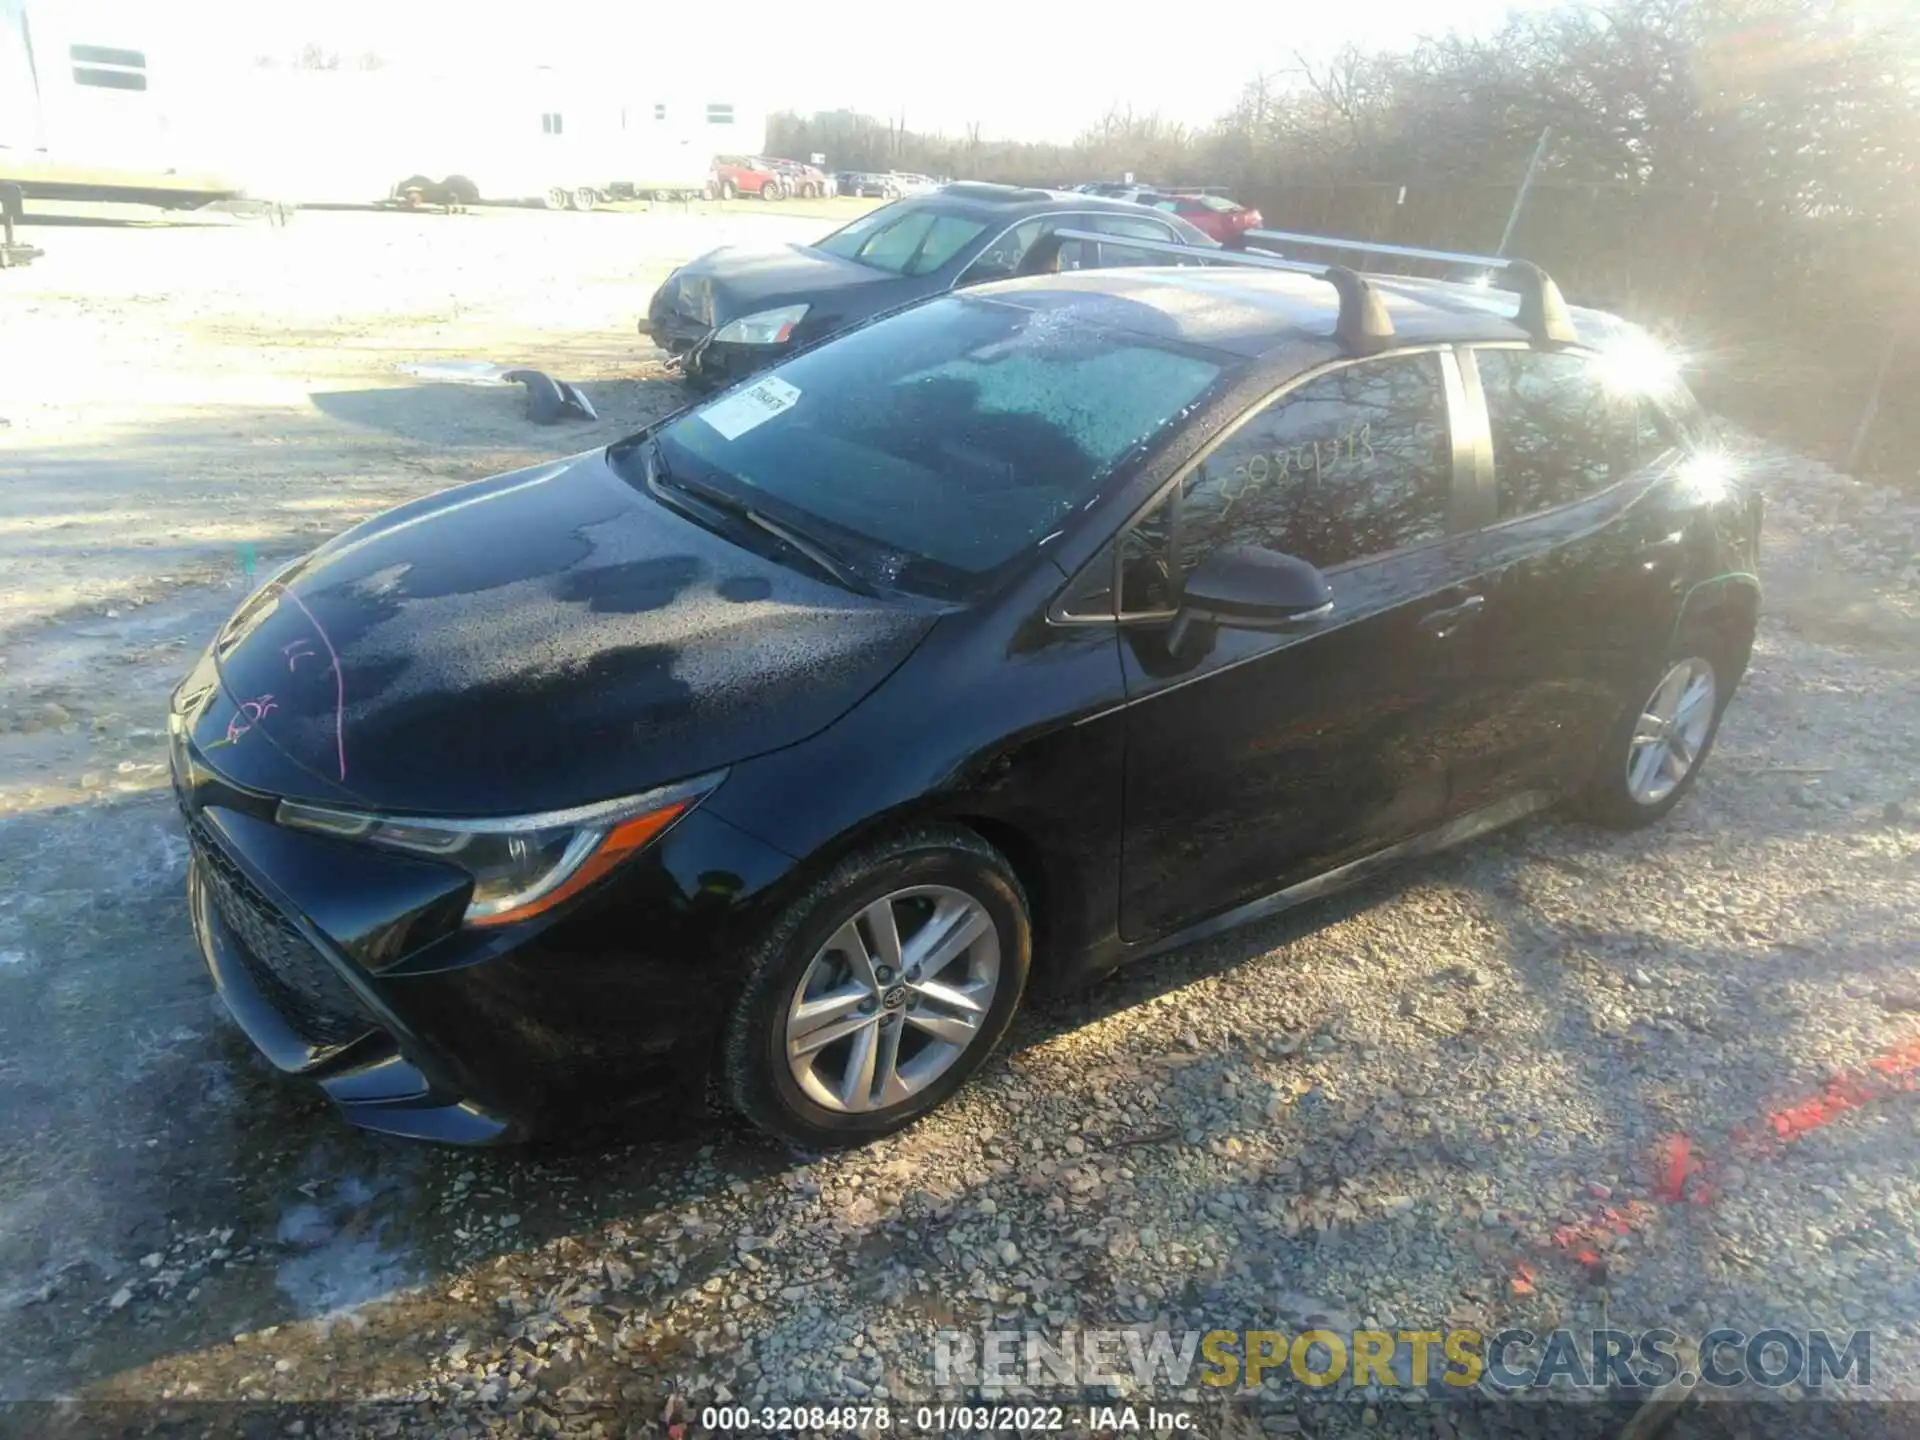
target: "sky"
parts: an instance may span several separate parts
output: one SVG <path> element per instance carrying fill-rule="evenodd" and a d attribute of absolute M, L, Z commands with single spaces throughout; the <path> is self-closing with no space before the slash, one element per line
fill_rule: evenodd
<path fill-rule="evenodd" d="M 290 55 L 308 41 L 349 54 L 374 51 L 394 64 L 491 67 L 532 62 L 617 74 L 643 92 L 656 82 L 677 91 L 689 85 L 739 92 L 706 97 L 804 110 L 845 107 L 900 118 L 911 128 L 958 134 L 975 121 L 989 138 L 1068 140 L 1115 105 L 1204 125 L 1226 111 L 1247 79 L 1290 66 L 1295 51 L 1322 57 L 1348 41 L 1370 46 L 1406 44 L 1421 34 L 1491 29 L 1510 8 L 1538 6 L 1547 0 L 1350 0 L 1346 3 L 1287 4 L 1284 0 L 1214 0 L 1202 6 L 1155 5 L 1096 7 L 1060 3 L 884 6 L 865 0 L 731 0 L 724 4 L 675 6 L 647 0 L 541 0 L 538 5 L 485 6 L 470 0 L 178 0 L 157 8 L 147 0 L 50 0 L 64 7 L 145 12 L 141 28 L 166 25 L 149 43 L 211 72 L 262 54 Z"/>

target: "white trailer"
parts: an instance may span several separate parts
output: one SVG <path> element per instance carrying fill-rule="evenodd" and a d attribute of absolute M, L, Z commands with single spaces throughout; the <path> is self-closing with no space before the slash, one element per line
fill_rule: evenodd
<path fill-rule="evenodd" d="M 713 100 L 683 92 L 660 97 L 639 97 L 619 106 L 618 124 L 604 141 L 596 124 L 594 145 L 606 156 L 602 163 L 610 177 L 608 190 L 664 198 L 692 197 L 711 192 L 714 160 L 720 154 L 759 152 L 765 144 L 765 110 L 733 100 Z"/>
<path fill-rule="evenodd" d="M 176 15 L 169 33 L 159 8 L 132 0 L 0 0 L 0 184 L 17 181 L 28 199 L 112 200 L 189 207 L 251 194 L 290 204 L 503 201 L 587 208 L 609 193 L 696 194 L 707 188 L 715 155 L 764 149 L 765 109 L 694 88 L 636 94 L 629 79 L 530 65 L 434 72 L 398 65 L 375 69 L 308 70 L 215 64 L 193 51 Z M 200 65 L 191 75 L 174 68 L 188 59 Z"/>
<path fill-rule="evenodd" d="M 195 151 L 181 111 L 192 101 L 192 88 L 149 60 L 152 24 L 138 8 L 27 0 L 0 0 L 0 182 L 17 184 L 27 199 L 109 201 L 191 208 L 238 194 L 234 179 Z"/>
<path fill-rule="evenodd" d="M 232 138 L 226 163 L 251 186 L 310 204 L 416 200 L 462 204 L 484 201 L 589 209 L 599 197 L 622 194 L 700 194 L 708 187 L 714 156 L 742 137 L 764 144 L 764 111 L 738 103 L 627 95 L 617 85 L 544 67 L 433 75 L 396 66 L 372 71 L 257 72 L 244 81 L 235 110 L 251 118 Z"/>

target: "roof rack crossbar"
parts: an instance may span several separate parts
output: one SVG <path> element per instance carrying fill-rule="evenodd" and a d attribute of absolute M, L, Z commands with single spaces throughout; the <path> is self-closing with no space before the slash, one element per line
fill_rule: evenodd
<path fill-rule="evenodd" d="M 1382 255 L 1456 265 L 1467 265 L 1504 273 L 1500 288 L 1518 293 L 1521 301 L 1514 321 L 1539 344 L 1573 344 L 1578 340 L 1561 291 L 1545 270 L 1527 261 L 1507 257 L 1437 250 L 1347 238 L 1258 229 L 1242 232 L 1244 239 L 1341 251 L 1357 251 L 1364 255 Z"/>
<path fill-rule="evenodd" d="M 1349 353 L 1365 354 L 1380 350 L 1394 338 L 1394 326 L 1379 295 L 1358 272 L 1341 265 L 1326 265 L 1226 249 L 1196 246 L 1066 228 L 1052 231 L 1049 240 L 1118 245 L 1128 249 L 1168 255 L 1201 264 L 1219 264 L 1303 273 L 1331 284 L 1340 296 L 1340 308 L 1333 335 Z"/>

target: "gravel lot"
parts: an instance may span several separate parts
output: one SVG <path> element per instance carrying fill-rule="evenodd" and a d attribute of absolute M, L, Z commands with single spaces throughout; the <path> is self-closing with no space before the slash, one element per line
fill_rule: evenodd
<path fill-rule="evenodd" d="M 604 442 L 681 399 L 632 321 L 671 262 L 726 240 L 809 239 L 851 208 L 733 206 L 637 213 L 303 214 L 286 230 L 210 223 L 37 231 L 48 258 L 0 280 L 0 1400 L 423 1400 L 379 1415 L 280 1414 L 309 1432 L 660 1433 L 712 1401 L 912 1402 L 930 1397 L 934 1331 L 1041 1325 L 1153 1330 L 1479 1327 L 1872 1328 L 1875 1392 L 1920 1399 L 1920 966 L 1920 793 L 1920 506 L 1786 454 L 1748 447 L 1769 497 L 1766 612 L 1751 671 L 1699 789 L 1662 828 L 1622 838 L 1547 817 L 1277 921 L 1176 953 L 1024 1016 L 1003 1056 L 945 1112 L 857 1154 L 800 1156 L 711 1121 L 606 1153 L 451 1153 L 364 1137 L 270 1074 L 220 1016 L 192 948 L 182 901 L 185 852 L 164 787 L 164 692 L 259 570 L 386 505 L 515 464 Z M 1617 1433 L 1632 1409 L 1411 1406 L 1367 1393 L 1311 1396 L 1294 1384 L 1265 1393 L 1155 1391 L 1211 1435 Z M 525 421 L 520 389 L 437 382 L 398 367 L 444 361 L 512 362 L 585 383 L 603 420 L 548 430 Z M 1911 1433 L 1896 1410 L 1805 1406 L 1788 1419 L 1723 1405 L 1682 1412 L 1672 1433 Z"/>

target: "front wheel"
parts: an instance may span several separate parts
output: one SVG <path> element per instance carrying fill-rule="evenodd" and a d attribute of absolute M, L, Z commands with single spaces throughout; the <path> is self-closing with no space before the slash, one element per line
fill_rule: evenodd
<path fill-rule="evenodd" d="M 563 210 L 568 208 L 570 200 L 569 192 L 563 187 L 556 186 L 548 188 L 543 197 L 544 208 L 551 210 Z"/>
<path fill-rule="evenodd" d="M 779 183 L 771 181 L 762 186 L 759 195 L 762 200 L 768 202 L 778 201 L 783 198 L 783 190 Z"/>
<path fill-rule="evenodd" d="M 598 193 L 592 187 L 577 187 L 571 193 L 570 198 L 572 209 L 581 212 L 591 212 L 598 202 Z"/>
<path fill-rule="evenodd" d="M 1695 783 L 1711 749 L 1737 676 L 1726 646 L 1707 633 L 1684 637 L 1665 654 L 1649 693 L 1638 703 L 1625 706 L 1607 739 L 1580 806 L 1588 818 L 1611 829 L 1636 829 L 1661 819 L 1674 808 Z"/>
<path fill-rule="evenodd" d="M 722 200 L 731 201 L 737 197 L 737 188 L 734 181 L 724 179 L 720 182 L 719 195 Z"/>
<path fill-rule="evenodd" d="M 806 1147 L 859 1144 L 900 1129 L 944 1101 L 980 1067 L 1004 1034 L 1020 1002 L 1030 964 L 1031 923 L 1020 882 L 1000 854 L 967 831 L 929 828 L 854 855 L 785 910 L 754 950 L 726 1034 L 721 1076 L 731 1103 L 760 1127 Z"/>

